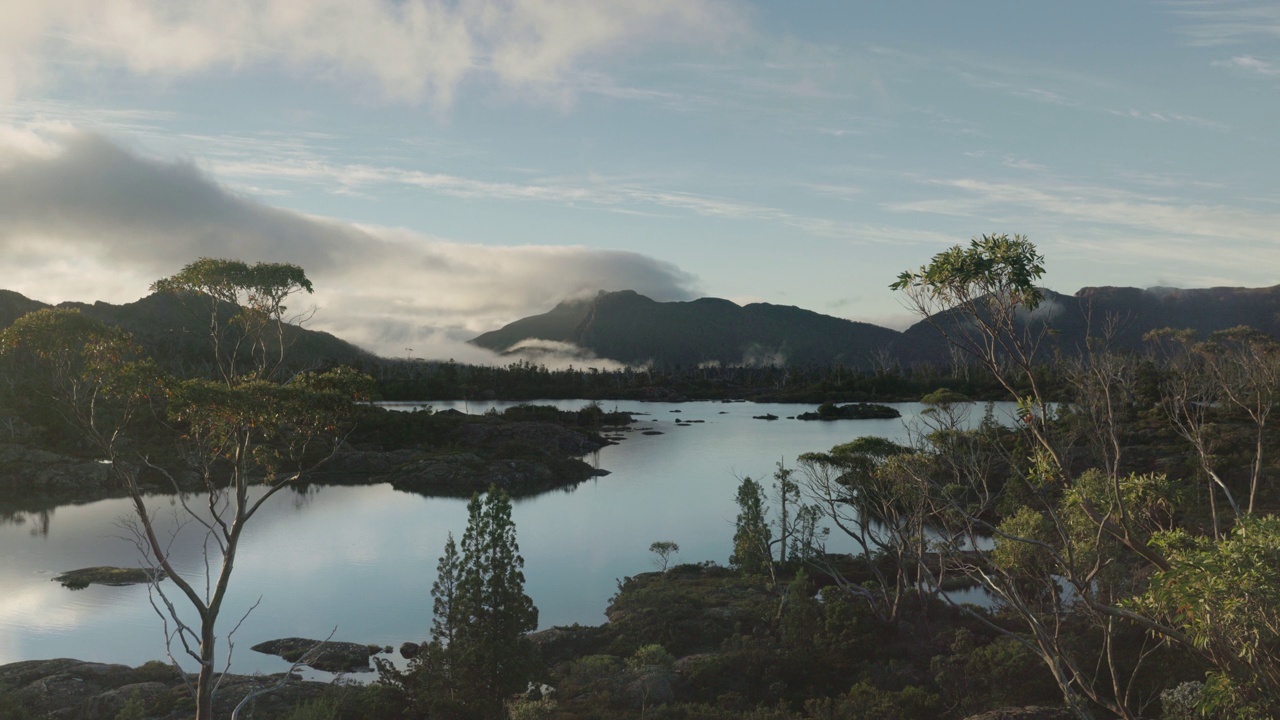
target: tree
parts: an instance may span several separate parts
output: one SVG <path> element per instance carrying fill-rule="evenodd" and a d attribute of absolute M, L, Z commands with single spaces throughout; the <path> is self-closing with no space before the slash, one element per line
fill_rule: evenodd
<path fill-rule="evenodd" d="M 967 247 L 958 245 L 935 255 L 930 263 L 914 271 L 903 271 L 889 288 L 903 292 L 909 307 L 942 334 L 948 345 L 980 363 L 1016 401 L 1039 445 L 1057 461 L 1056 451 L 1043 430 L 1049 413 L 1034 366 L 1041 341 L 1049 333 L 1047 323 L 1036 321 L 1036 314 L 1044 295 L 1035 284 L 1044 273 L 1044 258 L 1026 236 L 1001 234 L 973 238 Z"/>
<path fill-rule="evenodd" d="M 650 545 L 649 550 L 656 555 L 654 562 L 660 572 L 665 573 L 669 564 L 670 560 L 673 555 L 678 554 L 680 549 L 678 544 L 672 541 L 655 541 Z"/>
<path fill-rule="evenodd" d="M 922 494 L 909 473 L 900 472 L 901 461 L 920 462 L 923 456 L 912 454 L 911 449 L 884 438 L 868 436 L 834 447 L 829 453 L 806 453 L 799 458 L 807 492 L 825 517 L 840 531 L 852 539 L 860 552 L 862 564 L 874 582 L 852 582 L 833 564 L 825 560 L 825 552 L 817 560 L 841 588 L 864 600 L 882 620 L 891 621 L 897 618 L 901 601 L 907 587 L 908 576 L 922 559 L 921 541 L 924 525 Z M 889 576 L 881 562 L 882 558 L 890 559 L 894 574 Z"/>
<path fill-rule="evenodd" d="M 341 369 L 322 374 L 302 373 L 283 383 L 268 379 L 284 359 L 284 344 L 269 346 L 267 332 L 284 337 L 279 322 L 286 297 L 311 285 L 300 268 L 291 265 L 247 266 L 240 262 L 203 259 L 156 283 L 156 289 L 180 291 L 215 308 L 210 332 L 220 380 L 165 378 L 124 332 L 70 311 L 41 311 L 20 319 L 0 336 L 0 351 L 40 367 L 48 380 L 44 386 L 70 424 L 88 441 L 132 500 L 135 538 L 141 553 L 154 568 L 162 571 L 178 592 L 174 599 L 157 582 L 153 602 L 164 623 L 169 658 L 180 668 L 179 656 L 185 656 L 199 665 L 195 682 L 187 685 L 195 699 L 197 720 L 211 720 L 213 697 L 217 690 L 218 626 L 245 527 L 259 509 L 274 495 L 330 456 L 343 436 L 342 425 L 354 415 L 355 401 L 366 396 L 369 378 Z M 198 572 L 184 574 L 169 555 L 174 538 L 161 537 L 138 480 L 142 466 L 160 474 L 172 484 L 184 521 L 182 525 L 204 534 L 205 561 Z M 190 467 L 156 465 L 144 444 L 131 442 L 130 429 L 144 409 L 153 409 L 181 433 L 185 456 L 196 470 L 202 501 L 190 504 L 189 485 L 178 480 Z M 218 304 L 241 299 L 249 306 L 229 309 L 242 331 L 233 348 L 247 342 L 255 362 L 250 372 L 237 370 L 243 358 L 228 349 Z M 198 623 L 189 625 L 177 605 L 184 602 L 194 611 Z M 233 646 L 227 635 L 227 664 Z"/>
<path fill-rule="evenodd" d="M 444 553 L 439 560 L 437 568 L 437 578 L 432 587 L 431 592 L 433 599 L 433 618 L 431 636 L 432 641 L 446 646 L 452 644 L 455 638 L 456 630 L 462 622 L 458 615 L 460 609 L 458 601 L 458 586 L 462 569 L 462 561 L 459 556 L 452 532 L 447 537 Z"/>
<path fill-rule="evenodd" d="M 742 479 L 736 496 L 739 512 L 736 519 L 733 540 L 733 551 L 729 561 L 731 565 L 748 574 L 772 574 L 773 562 L 771 549 L 772 541 L 772 532 L 767 518 L 764 491 L 760 484 L 748 476 Z"/>
<path fill-rule="evenodd" d="M 287 316 L 286 300 L 300 292 L 313 293 L 313 287 L 302 268 L 292 264 L 259 262 L 251 265 L 238 260 L 201 258 L 183 267 L 176 275 L 157 280 L 151 287 L 153 292 L 175 294 L 188 302 L 207 324 L 207 336 L 211 344 L 213 362 L 222 380 L 230 385 L 245 375 L 258 379 L 272 378 L 284 364 L 289 346 L 287 335 L 289 324 L 304 322 L 312 313 L 308 311 Z"/>
<path fill-rule="evenodd" d="M 1144 480 L 1113 475 L 1103 482 L 1091 479 L 1074 483 L 1065 458 L 1065 438 L 1055 431 L 1055 412 L 1045 400 L 1036 366 L 1040 342 L 1049 334 L 1048 313 L 1037 312 L 1044 296 L 1034 283 L 1044 274 L 1044 259 L 1024 236 L 986 235 L 933 256 L 931 264 L 901 274 L 891 287 L 904 293 L 913 309 L 937 329 L 949 344 L 975 359 L 1018 402 L 1023 458 L 1010 458 L 1012 467 L 1025 478 L 1022 483 L 945 483 L 925 468 L 904 467 L 925 493 L 933 521 L 942 525 L 949 541 L 939 546 L 953 567 L 977 580 L 1023 623 L 1022 634 L 988 623 L 1041 657 L 1057 682 L 1068 706 L 1080 718 L 1091 718 L 1098 707 L 1126 720 L 1136 717 L 1128 703 L 1128 692 L 1145 652 L 1134 667 L 1122 668 L 1114 652 L 1114 639 L 1134 626 L 1162 638 L 1186 641 L 1184 632 L 1120 606 L 1139 570 L 1168 570 L 1168 562 L 1127 512 L 1126 483 L 1142 485 Z M 1092 659 L 1065 632 L 1068 617 L 1088 622 L 1105 640 Z M 993 551 L 966 552 L 966 548 L 980 548 L 994 537 Z M 1070 593 L 1061 592 L 1058 584 L 1069 585 Z"/>
<path fill-rule="evenodd" d="M 1268 717 L 1280 706 L 1280 519 L 1273 516 L 1261 518 L 1246 515 L 1225 540 L 1195 537 L 1181 530 L 1161 534 L 1157 541 L 1167 550 L 1172 564 L 1169 570 L 1156 573 L 1146 592 L 1135 604 L 1186 632 L 1211 660 L 1214 670 L 1209 673 L 1202 695 L 1210 710 L 1235 712 L 1234 717 Z"/>
<path fill-rule="evenodd" d="M 532 644 L 525 634 L 537 628 L 538 611 L 524 591 L 523 559 L 519 553 L 509 495 L 494 487 L 484 496 L 474 495 L 468 505 L 468 524 L 458 547 L 450 534 L 432 593 L 435 600 L 431 647 L 427 655 L 433 664 L 416 663 L 404 681 L 416 686 L 419 693 L 440 693 L 443 686 L 455 693 L 456 711 L 474 717 L 498 717 L 502 710 L 502 698 L 523 688 L 531 670 L 534 656 Z M 431 707 L 437 698 L 419 698 L 419 703 Z"/>
<path fill-rule="evenodd" d="M 775 481 L 774 488 L 779 508 L 777 524 L 780 535 L 776 541 L 779 548 L 779 562 L 784 565 L 787 563 L 787 556 L 789 548 L 796 544 L 797 516 L 800 510 L 800 493 L 799 486 L 792 478 L 795 470 L 787 468 L 781 461 L 777 464 L 774 476 Z"/>

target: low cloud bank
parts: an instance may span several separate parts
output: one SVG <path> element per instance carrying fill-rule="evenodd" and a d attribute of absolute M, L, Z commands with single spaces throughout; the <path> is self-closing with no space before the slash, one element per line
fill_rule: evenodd
<path fill-rule="evenodd" d="M 571 246 L 487 246 L 444 240 L 405 230 L 351 224 L 273 207 L 220 186 L 192 163 L 151 159 L 99 136 L 64 128 L 52 132 L 0 131 L 0 254 L 5 260 L 0 286 L 49 303 L 65 300 L 130 302 L 145 294 L 150 283 L 203 255 L 302 265 L 315 284 L 318 311 L 310 327 L 325 330 L 385 356 L 507 363 L 511 360 L 465 344 L 465 340 L 518 318 L 546 311 L 564 298 L 628 288 L 662 301 L 695 298 L 694 278 L 674 265 L 636 253 Z M 556 365 L 555 355 L 540 347 L 538 356 Z M 575 351 L 567 359 L 583 360 Z"/>

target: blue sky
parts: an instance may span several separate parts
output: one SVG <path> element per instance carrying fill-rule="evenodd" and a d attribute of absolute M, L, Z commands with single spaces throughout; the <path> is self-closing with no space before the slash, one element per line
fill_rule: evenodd
<path fill-rule="evenodd" d="M 979 233 L 1026 233 L 1047 257 L 1046 285 L 1067 293 L 1088 285 L 1267 286 L 1280 282 L 1280 182 L 1275 173 L 1280 112 L 1280 4 L 1259 2 L 741 2 L 733 0 L 368 0 L 50 1 L 0 9 L 0 251 L 0 285 L 43 300 L 133 300 L 156 278 L 203 254 L 296 262 L 313 274 L 319 308 L 314 323 L 381 352 L 483 360 L 458 341 L 585 292 L 633 288 L 667 301 L 704 295 L 795 305 L 838 316 L 900 326 L 909 319 L 887 287 L 897 273 Z"/>

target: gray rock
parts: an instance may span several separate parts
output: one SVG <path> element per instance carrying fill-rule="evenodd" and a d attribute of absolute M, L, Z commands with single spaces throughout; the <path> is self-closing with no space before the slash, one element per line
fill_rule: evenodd
<path fill-rule="evenodd" d="M 372 672 L 369 658 L 381 650 L 381 646 L 332 641 L 321 641 L 295 637 L 273 640 L 258 644 L 250 648 L 254 651 L 278 656 L 289 662 L 299 662 L 317 670 L 336 673 L 345 672 Z"/>

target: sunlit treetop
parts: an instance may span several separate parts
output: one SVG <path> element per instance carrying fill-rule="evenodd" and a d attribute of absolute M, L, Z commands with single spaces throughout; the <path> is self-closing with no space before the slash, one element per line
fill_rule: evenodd
<path fill-rule="evenodd" d="M 889 288 L 917 296 L 923 295 L 932 301 L 947 306 L 972 303 L 986 295 L 1014 302 L 1028 310 L 1034 310 L 1042 300 L 1042 294 L 1036 283 L 1045 274 L 1044 258 L 1026 236 L 999 234 L 972 239 L 967 247 L 957 245 L 934 256 L 931 262 L 915 271 L 903 271 Z"/>

